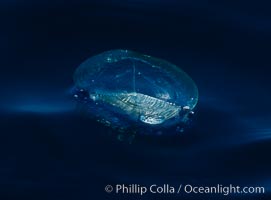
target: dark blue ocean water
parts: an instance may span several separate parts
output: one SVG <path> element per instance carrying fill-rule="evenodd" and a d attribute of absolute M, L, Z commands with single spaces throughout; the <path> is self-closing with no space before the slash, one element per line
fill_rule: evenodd
<path fill-rule="evenodd" d="M 150 1 L 135 0 L 127 1 L 31 1 L 0 1 L 0 54 L 1 77 L 0 93 L 0 199 L 39 199 L 61 200 L 76 199 L 219 199 L 268 199 L 271 185 L 271 162 L 270 158 L 271 146 L 271 68 L 271 24 L 270 3 L 266 1 Z M 133 50 L 165 59 L 179 66 L 193 78 L 199 89 L 199 101 L 193 126 L 184 133 L 166 138 L 162 137 L 137 137 L 132 144 L 119 142 L 109 135 L 110 130 L 75 111 L 75 106 L 69 96 L 69 89 L 73 86 L 72 75 L 77 66 L 87 58 L 107 50 L 120 48 Z M 266 190 L 266 195 L 230 195 L 226 197 L 222 195 L 131 195 L 115 195 L 104 193 L 104 187 L 108 184 L 119 184 L 147 185 L 156 184 L 192 184 L 202 186 L 222 184 L 227 185 L 231 184 L 243 186 L 263 186 Z"/>

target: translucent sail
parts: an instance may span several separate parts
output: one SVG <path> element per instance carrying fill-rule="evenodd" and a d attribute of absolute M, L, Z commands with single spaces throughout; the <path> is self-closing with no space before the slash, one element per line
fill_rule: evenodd
<path fill-rule="evenodd" d="M 169 121 L 176 123 L 184 120 L 182 113 L 193 110 L 197 104 L 198 98 L 198 90 L 196 84 L 186 73 L 176 66 L 164 60 L 126 50 L 113 50 L 99 54 L 88 59 L 77 68 L 74 74 L 75 87 L 86 92 L 87 96 L 89 100 L 88 104 L 93 104 L 98 108 L 93 110 L 93 115 L 98 115 L 103 118 L 111 124 L 115 121 L 130 120 L 131 122 L 142 123 L 150 125 L 157 125 L 166 123 Z"/>

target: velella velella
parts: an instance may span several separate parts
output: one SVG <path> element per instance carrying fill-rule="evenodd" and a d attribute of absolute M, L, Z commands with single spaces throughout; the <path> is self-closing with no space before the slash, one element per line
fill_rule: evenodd
<path fill-rule="evenodd" d="M 90 115 L 94 117 L 99 121 L 108 126 L 122 130 L 131 127 L 140 127 L 147 130 L 152 130 L 155 128 L 168 127 L 179 124 L 185 124 L 193 112 L 198 100 L 198 90 L 196 84 L 186 73 L 176 66 L 164 60 L 153 57 L 128 50 L 120 50 L 118 49 L 104 52 L 98 55 L 91 57 L 82 63 L 76 70 L 74 74 L 75 92 L 74 97 L 80 102 L 84 104 Z"/>

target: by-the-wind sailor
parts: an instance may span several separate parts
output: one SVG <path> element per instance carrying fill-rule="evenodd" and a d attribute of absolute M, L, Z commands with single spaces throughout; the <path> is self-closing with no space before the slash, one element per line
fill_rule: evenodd
<path fill-rule="evenodd" d="M 77 68 L 74 74 L 74 79 L 76 91 L 75 97 L 86 105 L 89 113 L 108 126 L 121 128 L 141 126 L 154 127 L 164 127 L 186 122 L 188 115 L 192 113 L 198 101 L 198 90 L 196 85 L 190 77 L 178 67 L 164 60 L 126 50 L 113 50 L 99 54 L 88 59 Z"/>

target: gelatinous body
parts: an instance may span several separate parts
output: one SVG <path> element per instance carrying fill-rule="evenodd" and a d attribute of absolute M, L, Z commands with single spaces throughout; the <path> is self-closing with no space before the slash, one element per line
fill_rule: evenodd
<path fill-rule="evenodd" d="M 184 122 L 187 118 L 187 113 L 191 113 L 198 101 L 198 91 L 196 86 L 192 79 L 184 72 L 179 68 L 169 62 L 149 56 L 126 50 L 111 50 L 90 58 L 81 64 L 74 73 L 75 88 L 87 94 L 84 98 L 86 104 L 90 107 L 89 112 L 94 116 L 105 121 L 111 126 L 129 126 L 129 123 L 143 124 L 152 126 L 157 125 L 165 126 L 175 124 L 179 122 Z"/>
<path fill-rule="evenodd" d="M 99 100 L 105 102 L 114 106 L 122 110 L 132 118 L 136 120 L 138 119 L 145 123 L 150 124 L 161 124 L 166 120 L 178 115 L 179 111 L 181 111 L 181 107 L 174 105 L 173 104 L 153 97 L 139 93 L 131 92 L 133 93 L 115 93 L 92 95 L 91 98 L 96 101 L 99 97 Z"/>

